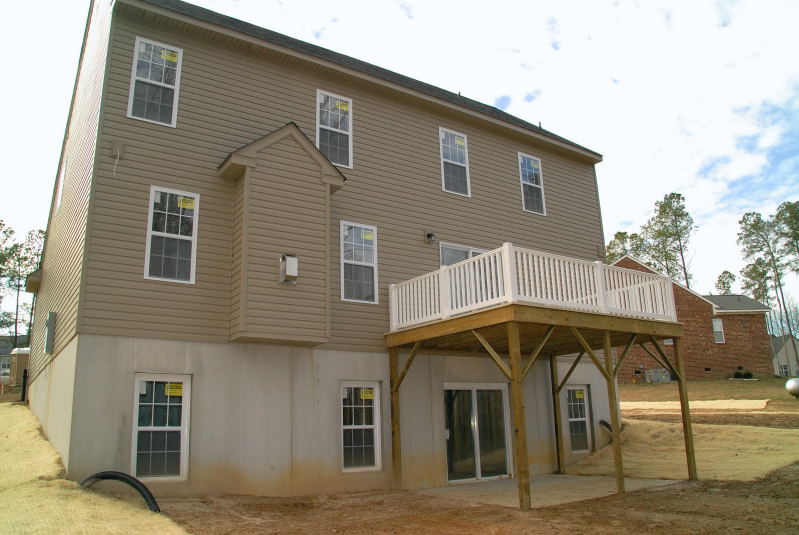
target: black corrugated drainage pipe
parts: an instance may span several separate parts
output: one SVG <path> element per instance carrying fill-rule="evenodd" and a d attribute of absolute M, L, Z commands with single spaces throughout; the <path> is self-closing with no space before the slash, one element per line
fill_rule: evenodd
<path fill-rule="evenodd" d="M 160 514 L 160 509 L 154 497 L 147 487 L 139 480 L 131 475 L 116 471 L 103 471 L 94 474 L 84 479 L 80 484 L 82 488 L 88 488 L 97 481 L 102 480 L 113 480 L 120 481 L 134 488 L 142 497 L 145 501 L 150 511 Z"/>

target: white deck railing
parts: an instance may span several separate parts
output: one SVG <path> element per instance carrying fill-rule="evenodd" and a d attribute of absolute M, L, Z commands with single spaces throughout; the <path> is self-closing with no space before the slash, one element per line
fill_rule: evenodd
<path fill-rule="evenodd" d="M 671 280 L 667 277 L 607 265 L 518 247 L 506 242 L 502 247 L 458 263 L 401 283 L 390 285 L 390 301 L 391 331 L 397 330 L 472 312 L 501 303 L 517 303 L 655 320 L 676 321 L 676 317 Z"/>

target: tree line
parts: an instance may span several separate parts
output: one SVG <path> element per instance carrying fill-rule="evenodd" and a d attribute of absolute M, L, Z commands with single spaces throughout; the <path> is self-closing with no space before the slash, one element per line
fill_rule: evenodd
<path fill-rule="evenodd" d="M 33 318 L 33 310 L 35 301 L 29 304 L 22 301 L 26 277 L 39 267 L 45 233 L 41 230 L 30 231 L 22 239 L 18 241 L 15 231 L 0 219 L 0 305 L 7 299 L 13 300 L 13 305 L 0 308 L 0 331 L 10 337 L 14 348 L 19 347 L 22 336 L 30 334 Z"/>
<path fill-rule="evenodd" d="M 799 201 L 784 201 L 773 215 L 766 217 L 756 212 L 747 212 L 740 218 L 737 239 L 743 258 L 750 262 L 739 272 L 743 292 L 772 309 L 776 306 L 776 311 L 768 314 L 768 331 L 775 335 L 788 334 L 796 351 L 796 335 L 799 330 L 799 306 L 784 292 L 784 279 L 787 272 L 799 273 Z M 611 263 L 625 255 L 629 255 L 690 288 L 692 276 L 686 258 L 692 235 L 697 228 L 685 205 L 685 199 L 680 193 L 670 193 L 655 203 L 654 215 L 636 233 L 616 232 L 606 247 L 606 262 Z M 731 294 L 737 276 L 725 269 L 717 278 L 715 289 L 721 294 Z"/>

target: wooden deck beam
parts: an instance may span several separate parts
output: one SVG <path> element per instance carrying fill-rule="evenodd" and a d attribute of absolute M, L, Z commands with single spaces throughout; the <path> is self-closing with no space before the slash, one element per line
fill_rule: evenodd
<path fill-rule="evenodd" d="M 625 493 L 625 486 L 622 453 L 621 438 L 620 434 L 621 428 L 615 377 L 610 375 L 613 371 L 611 338 L 610 333 L 606 331 L 604 334 L 604 361 L 607 372 L 606 376 L 608 397 L 612 430 L 612 445 L 613 449 L 617 492 L 619 494 Z"/>
<path fill-rule="evenodd" d="M 391 428 L 392 452 L 393 486 L 397 489 L 401 488 L 401 446 L 400 423 L 400 407 L 398 375 L 398 368 L 399 348 L 390 348 L 389 353 L 390 387 L 391 409 Z"/>
<path fill-rule="evenodd" d="M 421 346 L 421 341 L 417 341 L 414 345 L 407 359 L 402 371 L 399 376 L 396 383 L 391 385 L 392 392 L 398 391 L 405 377 L 408 372 L 411 365 Z"/>
<path fill-rule="evenodd" d="M 674 338 L 674 347 L 675 364 L 679 372 L 678 377 L 678 385 L 680 400 L 684 438 L 686 453 L 687 467 L 689 476 L 689 480 L 698 480 L 698 476 L 696 464 L 689 405 L 686 383 L 680 348 L 680 338 Z"/>
<path fill-rule="evenodd" d="M 618 359 L 616 364 L 613 370 L 613 376 L 616 377 L 630 351 L 634 345 L 637 338 L 637 334 L 632 334 L 622 354 Z"/>
<path fill-rule="evenodd" d="M 541 341 L 540 341 L 536 347 L 532 352 L 524 369 L 522 373 L 522 380 L 524 380 L 529 372 L 532 368 L 541 352 L 544 347 L 554 331 L 556 327 L 555 325 L 550 325 Z"/>
<path fill-rule="evenodd" d="M 564 474 L 565 472 L 563 431 L 561 427 L 562 423 L 562 417 L 560 399 L 560 392 L 563 385 L 568 378 L 569 374 L 564 378 L 562 385 L 558 386 L 557 356 L 550 356 L 549 360 L 552 391 L 553 409 L 554 427 L 556 443 L 557 471 L 558 474 Z M 582 352 L 575 362 L 576 364 L 582 356 Z M 575 368 L 574 363 L 570 372 Z"/>
<path fill-rule="evenodd" d="M 531 502 L 528 452 L 525 413 L 523 395 L 522 368 L 519 329 L 519 325 L 515 322 L 509 322 L 507 327 L 511 376 L 511 393 L 513 425 L 515 473 L 518 485 L 519 508 L 523 511 L 531 510 Z"/>
<path fill-rule="evenodd" d="M 473 335 L 480 343 L 508 380 L 512 380 L 511 374 L 511 370 L 501 357 L 481 334 L 475 330 L 471 330 Z"/>

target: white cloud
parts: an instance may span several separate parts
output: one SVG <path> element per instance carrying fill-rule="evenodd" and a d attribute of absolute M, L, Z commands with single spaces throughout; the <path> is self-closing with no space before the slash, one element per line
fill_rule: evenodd
<path fill-rule="evenodd" d="M 790 103 L 799 77 L 799 65 L 790 54 L 799 48 L 799 33 L 795 30 L 799 4 L 792 1 L 603 1 L 563 2 L 547 0 L 532 2 L 465 0 L 458 3 L 398 1 L 320 3 L 316 1 L 194 0 L 200 5 L 358 58 L 490 104 L 505 94 L 511 98 L 507 111 L 606 155 L 597 169 L 606 234 L 611 235 L 628 221 L 633 228 L 647 220 L 656 201 L 672 190 L 682 192 L 700 228 L 695 239 L 693 266 L 698 287 L 710 291 L 718 273 L 735 265 L 737 220 L 744 210 L 772 211 L 784 197 L 799 198 L 799 190 L 789 184 L 755 184 L 761 190 L 731 199 L 741 177 L 760 174 L 768 163 L 765 151 L 778 145 L 787 131 L 785 124 L 764 124 L 758 112 L 763 103 Z M 76 17 L 73 3 L 51 2 L 37 28 L 62 45 L 26 55 L 40 60 L 16 65 L 29 85 L 29 97 L 38 106 L 13 109 L 1 148 L 5 162 L 20 160 L 18 156 L 36 145 L 35 167 L 16 171 L 30 176 L 30 184 L 18 187 L 18 198 L 49 199 L 87 6 Z M 46 224 L 45 200 L 14 214 L 12 203 L 0 200 L 0 219 L 12 217 L 23 230 Z M 36 47 L 25 35 L 26 26 L 6 24 L 1 40 L 8 51 L 21 41 Z M 17 101 L 10 84 L 4 84 L 3 101 Z M 739 146 L 742 136 L 757 136 L 754 147 Z M 703 177 L 698 172 L 711 161 L 721 162 Z M 26 13 L 7 13 L 6 20 L 25 20 Z M 799 296 L 799 284 L 791 292 Z"/>

